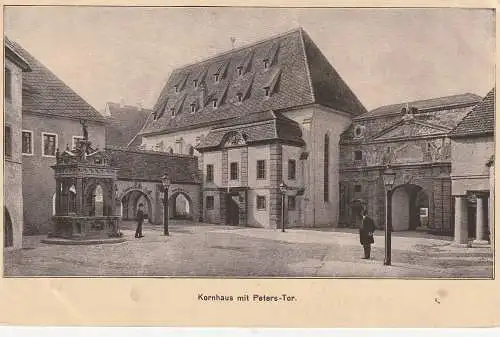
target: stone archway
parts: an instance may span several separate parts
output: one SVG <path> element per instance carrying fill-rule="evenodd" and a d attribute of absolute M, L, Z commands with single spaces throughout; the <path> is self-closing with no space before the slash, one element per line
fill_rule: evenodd
<path fill-rule="evenodd" d="M 13 245 L 13 230 L 12 223 L 9 211 L 5 206 L 4 208 L 4 247 L 12 247 Z"/>
<path fill-rule="evenodd" d="M 392 227 L 393 231 L 415 230 L 420 227 L 426 226 L 428 221 L 429 213 L 429 198 L 428 194 L 421 186 L 413 184 L 402 184 L 393 189 L 392 194 Z"/>
<path fill-rule="evenodd" d="M 169 217 L 176 219 L 186 219 L 193 220 L 193 203 L 191 198 L 188 193 L 182 190 L 178 189 L 173 191 L 169 196 L 169 202 L 168 200 L 169 208 Z"/>
<path fill-rule="evenodd" d="M 120 198 L 121 202 L 121 216 L 122 220 L 135 220 L 139 203 L 140 204 L 143 204 L 145 208 L 145 219 L 149 220 L 149 222 L 152 222 L 153 212 L 152 206 L 152 202 L 149 196 L 140 189 L 133 189 L 128 191 Z"/>

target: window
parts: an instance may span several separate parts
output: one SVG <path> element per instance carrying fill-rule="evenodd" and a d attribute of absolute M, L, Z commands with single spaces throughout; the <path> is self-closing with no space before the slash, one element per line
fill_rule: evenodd
<path fill-rule="evenodd" d="M 265 160 L 257 160 L 257 179 L 265 179 L 266 177 L 266 171 Z"/>
<path fill-rule="evenodd" d="M 214 82 L 217 83 L 219 82 L 219 74 L 214 74 Z"/>
<path fill-rule="evenodd" d="M 288 160 L 288 179 L 291 180 L 295 180 L 296 178 L 296 160 Z"/>
<path fill-rule="evenodd" d="M 362 160 L 362 151 L 357 150 L 357 151 L 354 152 L 354 159 L 357 161 Z"/>
<path fill-rule="evenodd" d="M 6 124 L 4 131 L 5 132 L 4 139 L 4 153 L 5 157 L 10 158 L 12 157 L 12 138 L 11 127 L 7 125 Z"/>
<path fill-rule="evenodd" d="M 197 88 L 198 86 L 198 80 L 193 80 L 193 84 L 194 88 Z"/>
<path fill-rule="evenodd" d="M 176 84 L 174 87 L 174 90 L 177 94 L 178 90 L 178 86 Z"/>
<path fill-rule="evenodd" d="M 236 162 L 232 162 L 230 165 L 230 180 L 238 180 L 238 163 Z"/>
<path fill-rule="evenodd" d="M 215 98 L 212 102 L 212 104 L 213 108 L 217 108 L 217 101 Z"/>
<path fill-rule="evenodd" d="M 269 59 L 264 59 L 263 61 L 264 65 L 264 69 L 268 69 L 269 67 Z"/>
<path fill-rule="evenodd" d="M 197 104 L 193 103 L 190 105 L 190 109 L 191 113 L 197 112 L 196 111 L 196 105 Z"/>
<path fill-rule="evenodd" d="M 355 192 L 361 192 L 362 190 L 362 189 L 361 185 L 355 185 Z"/>
<path fill-rule="evenodd" d="M 170 107 L 171 116 L 174 117 L 175 117 L 175 109 L 173 106 L 171 109 Z"/>
<path fill-rule="evenodd" d="M 33 140 L 32 131 L 23 130 L 22 133 L 22 154 L 28 155 L 32 155 L 33 153 Z"/>
<path fill-rule="evenodd" d="M 214 196 L 207 196 L 206 199 L 206 209 L 209 210 L 213 210 L 214 208 Z"/>
<path fill-rule="evenodd" d="M 324 141 L 324 170 L 323 175 L 324 173 L 323 186 L 324 198 L 324 202 L 329 202 L 329 136 L 325 134 Z"/>
<path fill-rule="evenodd" d="M 265 96 L 267 97 L 270 97 L 270 87 L 266 87 L 264 88 L 265 92 Z"/>
<path fill-rule="evenodd" d="M 257 209 L 260 210 L 266 209 L 266 197 L 264 196 L 257 196 L 256 199 Z"/>
<path fill-rule="evenodd" d="M 288 210 L 295 210 L 296 208 L 296 197 L 294 196 L 288 196 Z"/>
<path fill-rule="evenodd" d="M 72 149 L 75 149 L 77 144 L 79 140 L 83 140 L 83 137 L 81 136 L 73 136 L 72 139 Z"/>
<path fill-rule="evenodd" d="M 243 68 L 242 66 L 238 66 L 237 68 L 237 72 L 238 76 L 242 76 L 243 72 Z"/>
<path fill-rule="evenodd" d="M 5 88 L 4 90 L 5 98 L 9 100 L 12 98 L 12 77 L 10 69 L 6 68 L 5 69 Z"/>
<path fill-rule="evenodd" d="M 238 102 L 242 102 L 243 98 L 243 95 L 241 93 L 237 93 L 236 95 L 237 99 Z"/>
<path fill-rule="evenodd" d="M 43 156 L 47 156 L 51 157 L 55 156 L 57 140 L 57 136 L 56 134 L 46 133 L 42 133 L 43 144 L 42 153 Z"/>
<path fill-rule="evenodd" d="M 212 164 L 207 164 L 206 167 L 206 182 L 213 182 L 214 180 L 214 168 Z"/>

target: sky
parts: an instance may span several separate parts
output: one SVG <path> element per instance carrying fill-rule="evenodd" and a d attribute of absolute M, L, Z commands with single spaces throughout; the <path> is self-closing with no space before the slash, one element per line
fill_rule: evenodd
<path fill-rule="evenodd" d="M 169 75 L 174 68 L 213 56 L 232 48 L 231 37 L 235 38 L 235 47 L 258 41 L 301 26 L 308 34 L 368 110 L 382 105 L 470 92 L 483 96 L 495 85 L 495 17 L 492 9 L 408 9 L 274 8 L 179 8 L 73 7 L 19 7 L 5 6 L 4 30 L 7 36 L 21 45 L 98 110 L 102 110 L 108 101 L 152 107 Z"/>

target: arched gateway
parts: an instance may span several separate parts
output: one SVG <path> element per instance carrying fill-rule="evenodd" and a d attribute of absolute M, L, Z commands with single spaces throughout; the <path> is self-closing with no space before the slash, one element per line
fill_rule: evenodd
<path fill-rule="evenodd" d="M 415 230 L 426 225 L 428 221 L 429 199 L 428 195 L 421 186 L 413 184 L 403 184 L 393 189 L 392 198 L 392 227 L 394 231 L 409 230 Z"/>

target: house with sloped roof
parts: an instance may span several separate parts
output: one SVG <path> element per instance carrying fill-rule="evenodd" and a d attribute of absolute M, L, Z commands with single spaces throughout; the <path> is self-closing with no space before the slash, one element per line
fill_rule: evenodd
<path fill-rule="evenodd" d="M 453 235 L 453 209 L 451 193 L 451 178 L 452 162 L 450 133 L 460 122 L 481 100 L 480 96 L 469 93 L 405 102 L 383 106 L 353 118 L 353 123 L 343 132 L 340 142 L 340 208 L 339 220 L 342 226 L 359 227 L 362 217 L 362 212 L 366 210 L 380 229 L 384 228 L 386 220 L 386 194 L 382 174 L 389 164 L 396 174 L 390 202 L 392 206 L 391 215 L 393 231 L 418 230 L 448 235 Z"/>
<path fill-rule="evenodd" d="M 106 120 L 106 146 L 127 147 L 137 148 L 141 143 L 141 136 L 138 134 L 144 126 L 148 116 L 152 113 L 152 109 L 146 109 L 141 106 L 128 105 L 122 101 L 119 103 L 111 102 L 107 102 L 102 114 Z"/>
<path fill-rule="evenodd" d="M 495 145 L 494 141 L 495 113 L 495 88 L 493 88 L 476 107 L 470 111 L 450 133 L 451 143 L 451 175 L 452 187 L 451 191 L 454 199 L 455 217 L 455 228 L 454 235 L 456 244 L 465 245 L 470 243 L 482 245 L 489 242 L 494 219 L 493 213 L 494 205 L 494 161 Z"/>
<path fill-rule="evenodd" d="M 56 151 L 74 147 L 78 139 L 82 138 L 82 120 L 87 126 L 89 139 L 101 149 L 105 147 L 105 120 L 100 113 L 36 58 L 19 44 L 6 38 L 13 50 L 29 64 L 31 71 L 22 73 L 22 131 L 20 136 L 21 142 L 22 161 L 24 213 L 24 232 L 29 233 L 45 232 L 50 229 L 51 219 L 55 209 L 55 182 L 54 173 L 51 167 L 56 162 Z"/>
<path fill-rule="evenodd" d="M 283 218 L 287 226 L 330 226 L 338 222 L 338 163 L 340 134 L 350 125 L 353 118 L 367 112 L 363 105 L 305 31 L 300 28 L 255 43 L 230 50 L 202 61 L 175 69 L 171 74 L 141 132 L 143 138 L 142 147 L 148 149 L 160 148 L 164 151 L 182 154 L 193 154 L 199 157 L 199 167 L 203 174 L 202 218 L 205 222 L 273 228 L 279 227 Z M 283 204 L 279 185 L 283 183 L 288 186 Z"/>

